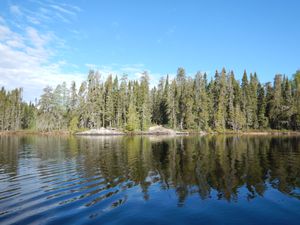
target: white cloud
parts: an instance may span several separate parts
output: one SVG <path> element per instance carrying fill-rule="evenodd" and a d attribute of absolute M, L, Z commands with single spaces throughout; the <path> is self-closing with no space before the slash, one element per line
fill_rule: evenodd
<path fill-rule="evenodd" d="M 72 11 L 68 10 L 67 9 L 62 7 L 58 5 L 51 5 L 52 8 L 62 13 L 70 14 L 71 15 L 75 15 L 76 13 Z"/>
<path fill-rule="evenodd" d="M 0 40 L 5 39 L 8 37 L 11 32 L 9 28 L 4 25 L 0 25 Z"/>
<path fill-rule="evenodd" d="M 63 48 L 67 48 L 64 40 L 56 36 L 55 33 L 48 29 L 47 24 L 54 23 L 58 20 L 65 22 L 71 22 L 81 10 L 79 7 L 70 5 L 62 4 L 51 5 L 41 1 L 37 1 L 38 6 L 34 11 L 22 6 L 10 5 L 10 11 L 14 16 L 6 23 L 5 19 L 0 16 L 0 86 L 4 86 L 9 89 L 20 87 L 24 87 L 24 99 L 28 101 L 39 97 L 44 87 L 48 85 L 54 86 L 65 81 L 69 82 L 74 81 L 79 85 L 87 76 L 87 69 L 99 70 L 103 81 L 109 74 L 121 76 L 126 73 L 130 79 L 139 79 L 142 72 L 148 71 L 152 85 L 156 84 L 161 75 L 148 70 L 144 64 L 132 64 L 122 65 L 118 64 L 100 65 L 89 63 L 85 65 L 87 67 L 84 73 L 79 72 L 80 65 L 75 65 L 68 62 L 54 59 L 58 52 Z M 118 30 L 119 23 L 112 23 L 113 29 Z M 82 32 L 74 30 L 74 35 L 83 36 Z"/>
<path fill-rule="evenodd" d="M 31 16 L 26 16 L 26 19 L 31 23 L 35 25 L 37 25 L 41 24 L 40 20 L 38 18 Z"/>
<path fill-rule="evenodd" d="M 37 30 L 35 28 L 31 27 L 27 27 L 26 30 L 26 32 L 32 45 L 37 46 L 35 47 L 41 48 L 46 45 L 48 41 L 49 42 L 51 38 L 49 34 L 43 35 L 39 34 Z"/>
<path fill-rule="evenodd" d="M 43 88 L 48 85 L 54 86 L 64 81 L 76 81 L 77 83 L 83 81 L 84 75 L 78 72 L 68 73 L 64 72 L 63 68 L 67 63 L 63 61 L 54 62 L 50 62 L 51 51 L 46 47 L 52 40 L 52 36 L 48 34 L 42 34 L 37 30 L 31 27 L 25 28 L 23 36 L 13 31 L 8 27 L 0 24 L 0 34 L 1 32 L 0 41 L 0 85 L 5 85 L 6 88 L 10 89 L 18 87 L 24 87 L 24 96 L 25 100 L 33 100 L 41 94 Z"/>
<path fill-rule="evenodd" d="M 75 81 L 78 83 L 84 79 L 86 75 L 78 72 L 78 66 L 64 61 L 54 60 L 58 52 L 66 48 L 65 41 L 56 36 L 55 33 L 49 30 L 49 25 L 57 22 L 55 21 L 71 22 L 81 10 L 79 7 L 62 3 L 54 4 L 47 2 L 37 0 L 31 3 L 35 4 L 33 8 L 26 7 L 20 3 L 20 5 L 13 4 L 9 5 L 9 11 L 12 16 L 8 21 L 0 15 L 0 86 L 4 86 L 9 89 L 20 87 L 24 87 L 24 99 L 28 101 L 40 96 L 44 87 L 48 85 L 55 86 L 64 81 L 70 82 Z"/>

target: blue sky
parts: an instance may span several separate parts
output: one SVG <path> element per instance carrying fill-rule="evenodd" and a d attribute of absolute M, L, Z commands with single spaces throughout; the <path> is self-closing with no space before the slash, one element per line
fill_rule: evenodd
<path fill-rule="evenodd" d="M 198 71 L 204 71 L 213 76 L 215 70 L 224 67 L 228 70 L 234 70 L 237 78 L 241 78 L 244 68 L 249 72 L 256 72 L 262 82 L 272 81 L 276 73 L 286 74 L 290 77 L 300 66 L 299 56 L 300 48 L 300 19 L 299 15 L 300 1 L 259 0 L 245 1 L 240 0 L 182 1 L 140 1 L 126 0 L 94 1 L 80 0 L 76 1 L 32 0 L 0 0 L 0 86 L 4 85 L 9 88 L 24 86 L 24 99 L 33 100 L 35 96 L 39 96 L 43 87 L 47 85 L 55 85 L 65 80 L 81 82 L 85 77 L 90 68 L 99 70 L 104 78 L 108 73 L 119 74 L 127 73 L 130 78 L 137 79 L 140 73 L 145 70 L 149 71 L 152 84 L 156 83 L 158 79 L 166 74 L 174 75 L 178 67 L 183 66 L 189 75 L 193 75 Z"/>

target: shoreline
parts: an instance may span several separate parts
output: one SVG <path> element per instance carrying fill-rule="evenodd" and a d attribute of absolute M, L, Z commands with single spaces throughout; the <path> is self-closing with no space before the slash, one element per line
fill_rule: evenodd
<path fill-rule="evenodd" d="M 98 134 L 88 133 L 84 134 L 76 133 L 69 131 L 46 131 L 48 132 L 36 131 L 18 130 L 16 131 L 0 131 L 0 136 L 20 135 L 27 135 L 50 136 L 175 136 L 193 136 L 197 135 L 201 136 L 214 135 L 234 135 L 241 136 L 245 135 L 258 136 L 281 136 L 279 135 L 286 136 L 300 136 L 300 131 L 279 131 L 275 130 L 257 131 L 237 131 L 239 132 L 231 131 L 220 132 L 186 131 L 177 131 L 173 134 L 165 133 L 153 132 L 144 132 L 140 131 L 132 132 L 127 132 L 115 134 Z"/>

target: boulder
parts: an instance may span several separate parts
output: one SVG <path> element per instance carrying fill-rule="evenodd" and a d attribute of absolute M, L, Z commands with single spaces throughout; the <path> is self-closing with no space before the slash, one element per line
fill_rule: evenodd
<path fill-rule="evenodd" d="M 99 129 L 92 129 L 85 131 L 76 133 L 76 135 L 124 135 L 125 133 L 116 129 L 112 128 L 106 128 L 102 127 Z"/>

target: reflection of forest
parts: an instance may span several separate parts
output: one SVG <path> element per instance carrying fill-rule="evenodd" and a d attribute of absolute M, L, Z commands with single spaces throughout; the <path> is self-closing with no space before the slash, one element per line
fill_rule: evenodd
<path fill-rule="evenodd" d="M 43 160 L 76 160 L 77 170 L 86 177 L 91 177 L 99 174 L 112 186 L 126 184 L 128 189 L 133 185 L 139 185 L 143 191 L 145 199 L 152 196 L 148 189 L 154 182 L 162 189 L 175 189 L 180 203 L 184 202 L 188 195 L 198 193 L 202 199 L 209 198 L 214 190 L 219 199 L 234 200 L 240 197 L 242 189 L 248 199 L 254 198 L 259 195 L 263 195 L 267 188 L 271 186 L 283 193 L 300 199 L 299 193 L 300 183 L 300 139 L 295 137 L 252 137 L 222 136 L 198 137 L 154 138 L 137 136 L 139 137 L 97 137 L 89 138 L 28 137 L 24 138 L 6 137 L 0 137 L 0 162 L 1 168 L 8 168 L 7 173 L 17 172 L 18 156 L 20 149 L 30 145 L 37 157 Z"/>
<path fill-rule="evenodd" d="M 98 168 L 106 179 L 113 183 L 128 180 L 140 185 L 146 197 L 148 187 L 154 182 L 159 182 L 162 189 L 174 188 L 181 203 L 189 194 L 198 193 L 202 199 L 208 198 L 213 190 L 217 191 L 219 199 L 236 200 L 239 193 L 239 188 L 246 187 L 248 199 L 264 194 L 268 184 L 282 192 L 295 197 L 300 197 L 294 190 L 300 187 L 300 160 L 299 145 L 300 139 L 291 137 L 284 138 L 266 137 L 240 137 L 215 136 L 211 137 L 186 137 L 168 138 L 161 140 L 144 137 L 127 137 L 115 139 L 79 139 L 80 149 L 84 149 L 86 155 L 85 164 L 87 170 Z"/>

